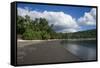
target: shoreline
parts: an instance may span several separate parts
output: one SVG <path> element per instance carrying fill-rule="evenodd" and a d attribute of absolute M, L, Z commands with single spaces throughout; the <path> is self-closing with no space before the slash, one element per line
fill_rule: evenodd
<path fill-rule="evenodd" d="M 78 39 L 54 39 L 42 40 L 25 40 L 19 39 L 16 41 L 20 42 L 24 42 L 33 41 L 39 42 L 48 41 L 59 41 L 66 40 L 71 41 L 75 41 L 88 40 L 96 40 L 96 38 L 82 38 Z"/>
<path fill-rule="evenodd" d="M 47 43 L 47 45 L 50 41 L 51 43 L 53 42 L 58 43 L 64 41 L 85 41 L 96 40 L 96 38 L 88 38 L 86 39 L 55 39 L 43 40 L 17 40 L 18 47 L 21 47 L 29 45 L 34 45 L 38 44 Z M 53 45 L 54 44 L 52 44 L 52 45 Z"/>

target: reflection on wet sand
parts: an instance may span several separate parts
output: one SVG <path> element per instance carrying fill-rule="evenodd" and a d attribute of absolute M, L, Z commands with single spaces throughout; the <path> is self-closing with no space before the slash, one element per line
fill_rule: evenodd
<path fill-rule="evenodd" d="M 80 40 L 76 41 L 76 40 L 74 41 L 54 40 L 42 40 L 41 42 L 37 41 L 18 41 L 17 44 L 18 44 L 17 47 L 17 64 L 21 65 L 22 64 L 32 64 L 47 63 L 52 63 L 61 62 L 65 62 L 80 61 L 85 61 L 92 60 L 96 60 L 96 40 L 93 41 L 93 40 L 86 41 L 88 40 L 82 41 L 78 41 Z"/>
<path fill-rule="evenodd" d="M 29 45 L 25 45 L 24 47 L 24 45 L 20 47 L 19 45 L 18 45 L 17 50 L 17 64 L 20 64 L 18 65 L 23 64 L 36 64 L 39 63 L 37 64 L 42 63 L 50 63 L 63 62 L 67 62 L 78 61 L 82 61 L 80 58 L 74 55 L 70 52 L 63 46 L 62 46 L 60 42 L 62 41 L 54 40 L 52 41 L 47 41 L 39 43 Z M 22 44 L 22 42 L 17 42 L 19 43 L 17 44 Z"/>
<path fill-rule="evenodd" d="M 96 60 L 96 40 L 88 40 L 86 41 L 70 41 L 66 43 L 63 43 L 64 47 L 69 51 L 75 55 L 86 61 L 87 60 Z"/>

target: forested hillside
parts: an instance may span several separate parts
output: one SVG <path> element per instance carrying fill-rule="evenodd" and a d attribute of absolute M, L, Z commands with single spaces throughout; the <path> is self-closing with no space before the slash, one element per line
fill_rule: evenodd
<path fill-rule="evenodd" d="M 73 38 L 71 39 L 76 38 L 96 38 L 96 30 L 95 29 L 93 30 L 82 31 L 73 33 L 57 33 L 51 28 L 55 25 L 51 24 L 53 25 L 49 25 L 47 20 L 44 18 L 36 18 L 35 20 L 31 20 L 29 16 L 25 16 L 25 18 L 20 16 L 17 16 L 17 37 L 19 38 L 20 37 L 22 39 L 32 40 L 36 40 L 40 39 L 38 40 L 52 39 L 68 39 Z"/>
<path fill-rule="evenodd" d="M 68 38 L 96 38 L 96 29 L 92 29 L 92 30 L 81 31 L 73 33 L 68 33 Z"/>

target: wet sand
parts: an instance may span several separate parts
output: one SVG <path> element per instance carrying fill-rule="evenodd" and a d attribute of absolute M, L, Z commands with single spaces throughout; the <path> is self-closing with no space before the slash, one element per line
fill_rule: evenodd
<path fill-rule="evenodd" d="M 25 42 L 20 42 L 22 41 L 18 42 L 18 45 L 17 50 L 18 48 L 17 53 L 17 63 L 18 65 L 23 64 L 33 64 L 46 63 L 50 63 L 63 62 L 67 62 L 78 61 L 82 61 L 80 58 L 74 55 L 67 50 L 62 46 L 60 42 L 62 41 L 60 40 L 55 40 L 51 41 L 43 41 L 39 43 L 40 42 L 36 43 L 35 43 L 31 41 Z"/>

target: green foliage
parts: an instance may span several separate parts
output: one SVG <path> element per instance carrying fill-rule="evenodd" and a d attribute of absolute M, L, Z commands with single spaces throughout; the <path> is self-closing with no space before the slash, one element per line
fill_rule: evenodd
<path fill-rule="evenodd" d="M 25 31 L 24 25 L 23 21 L 24 23 L 24 18 L 23 18 L 20 16 L 18 16 L 17 19 L 17 27 L 16 25 L 17 29 L 17 34 L 23 34 L 24 30 Z"/>
<path fill-rule="evenodd" d="M 20 16 L 17 16 L 17 33 L 18 37 L 22 37 L 20 38 L 30 40 L 35 40 L 39 39 L 40 40 L 55 39 L 66 39 L 81 38 L 96 38 L 96 30 L 93 30 L 81 31 L 73 33 L 57 33 L 52 29 L 54 25 L 52 24 L 51 26 L 49 25 L 47 20 L 44 18 L 37 18 L 33 21 L 34 20 L 30 19 L 30 17 L 26 15 L 25 18 Z"/>
<path fill-rule="evenodd" d="M 28 29 L 23 33 L 22 38 L 28 40 L 33 40 L 31 39 L 35 40 L 38 39 L 42 39 L 41 34 L 41 32 L 37 32 L 32 30 L 33 29 Z"/>
<path fill-rule="evenodd" d="M 42 33 L 42 35 L 41 33 L 42 39 L 50 39 L 50 34 L 45 31 L 40 32 Z"/>
<path fill-rule="evenodd" d="M 46 19 L 42 18 L 37 18 L 33 21 L 34 20 L 31 20 L 29 16 L 25 16 L 25 18 L 23 18 L 19 16 L 18 15 L 17 22 L 17 33 L 18 35 L 22 35 L 22 39 L 32 40 L 33 38 L 33 40 L 36 39 L 50 39 L 51 37 L 51 31 L 53 33 L 54 32 L 52 28 L 53 26 L 54 25 L 49 26 L 48 21 Z M 53 35 L 52 34 L 52 36 L 53 36 Z"/>
<path fill-rule="evenodd" d="M 73 38 L 71 39 L 76 38 L 96 38 L 96 29 L 92 29 L 94 30 L 81 31 L 73 33 L 68 33 L 67 36 L 68 34 L 68 38 Z"/>

